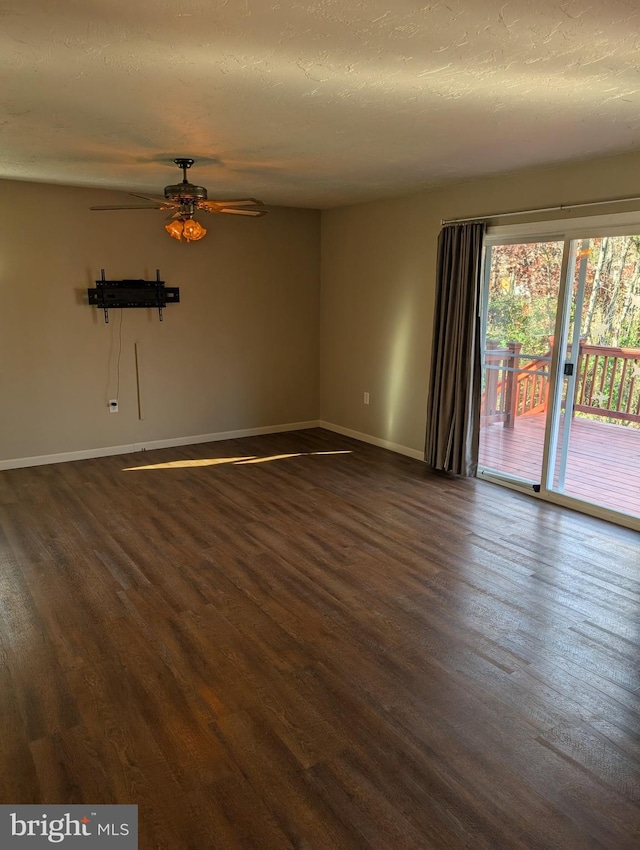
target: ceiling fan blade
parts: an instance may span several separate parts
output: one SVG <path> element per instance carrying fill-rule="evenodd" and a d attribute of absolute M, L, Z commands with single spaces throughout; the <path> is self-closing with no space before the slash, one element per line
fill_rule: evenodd
<path fill-rule="evenodd" d="M 224 207 L 261 206 L 262 202 L 253 198 L 245 198 L 243 199 L 237 199 L 221 200 L 217 199 L 205 201 L 206 200 L 200 201 L 198 205 L 203 208 L 208 207 L 220 208 Z"/>
<path fill-rule="evenodd" d="M 165 209 L 164 205 L 155 205 L 155 206 L 147 204 L 148 205 L 108 205 L 92 206 L 88 209 L 101 211 L 108 210 L 135 210 L 144 209 L 148 210 Z"/>
<path fill-rule="evenodd" d="M 223 207 L 217 210 L 217 212 L 222 213 L 257 217 L 265 215 L 267 211 L 263 209 L 235 208 L 231 207 Z"/>
<path fill-rule="evenodd" d="M 148 196 L 136 193 L 128 193 L 130 196 L 139 198 L 154 202 L 155 203 L 163 203 L 163 204 L 167 202 L 166 198 L 159 196 Z"/>
<path fill-rule="evenodd" d="M 253 198 L 245 198 L 247 199 L 224 200 L 200 201 L 197 205 L 198 208 L 213 213 L 223 213 L 241 215 L 256 217 L 265 215 L 267 211 L 263 206 L 261 201 Z"/>
<path fill-rule="evenodd" d="M 167 199 L 160 195 L 141 195 L 137 192 L 126 192 L 133 198 L 141 198 L 145 201 L 153 201 L 154 204 L 164 204 Z"/>
<path fill-rule="evenodd" d="M 262 205 L 263 202 L 257 199 L 253 198 L 244 198 L 242 199 L 226 199 L 222 200 L 216 199 L 212 202 L 222 206 L 237 206 L 258 205 Z"/>

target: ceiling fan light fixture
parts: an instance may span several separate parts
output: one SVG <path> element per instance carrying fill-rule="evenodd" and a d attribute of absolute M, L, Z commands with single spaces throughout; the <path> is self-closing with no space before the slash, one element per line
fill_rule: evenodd
<path fill-rule="evenodd" d="M 198 221 L 189 216 L 188 217 L 178 218 L 173 220 L 165 225 L 165 229 L 170 236 L 180 241 L 184 238 L 187 242 L 200 240 L 206 235 L 207 231 Z"/>
<path fill-rule="evenodd" d="M 178 220 L 174 220 L 164 226 L 169 235 L 179 241 L 181 241 L 183 233 L 183 225 L 182 221 Z"/>
<path fill-rule="evenodd" d="M 192 218 L 189 218 L 184 221 L 183 226 L 182 234 L 186 241 L 197 241 L 201 239 L 206 235 L 207 231 L 199 222 Z"/>

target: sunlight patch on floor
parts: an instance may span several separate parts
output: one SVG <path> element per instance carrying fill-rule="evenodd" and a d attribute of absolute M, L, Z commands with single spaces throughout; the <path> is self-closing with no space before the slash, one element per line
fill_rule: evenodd
<path fill-rule="evenodd" d="M 255 464 L 300 457 L 311 456 L 319 456 L 353 454 L 351 450 L 342 450 L 340 451 L 308 452 L 291 453 L 268 456 L 247 456 L 180 460 L 154 464 L 123 468 L 123 471 L 178 469 L 210 467 L 224 464 L 239 465 Z"/>

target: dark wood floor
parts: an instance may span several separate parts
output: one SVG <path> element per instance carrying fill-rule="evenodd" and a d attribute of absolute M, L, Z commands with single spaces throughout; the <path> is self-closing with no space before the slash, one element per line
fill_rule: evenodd
<path fill-rule="evenodd" d="M 231 850 L 235 848 L 321 850 L 440 848 L 607 848 L 629 850 L 640 847 L 640 548 L 637 534 L 481 481 L 454 480 L 432 474 L 420 463 L 320 430 L 0 472 L 0 803 L 138 803 L 143 850 Z"/>

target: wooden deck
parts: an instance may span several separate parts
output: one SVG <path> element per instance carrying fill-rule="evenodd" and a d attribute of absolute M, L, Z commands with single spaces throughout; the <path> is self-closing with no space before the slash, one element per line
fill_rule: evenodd
<path fill-rule="evenodd" d="M 635 516 L 640 516 L 640 430 L 588 420 L 576 416 L 573 420 L 564 494 Z M 480 465 L 535 482 L 540 482 L 545 421 L 545 414 L 517 417 L 514 429 L 504 428 L 502 424 L 492 424 L 481 429 L 480 444 Z"/>

